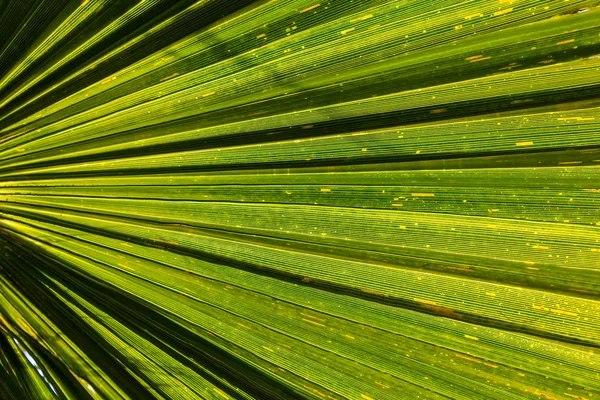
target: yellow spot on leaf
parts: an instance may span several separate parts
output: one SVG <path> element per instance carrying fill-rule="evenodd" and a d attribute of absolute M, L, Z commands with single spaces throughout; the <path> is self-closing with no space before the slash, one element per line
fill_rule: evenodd
<path fill-rule="evenodd" d="M 564 393 L 566 396 L 571 397 L 578 400 L 590 400 L 584 397 L 571 394 L 567 393 Z"/>
<path fill-rule="evenodd" d="M 433 193 L 412 193 L 411 196 L 416 197 L 433 197 L 436 195 Z"/>
<path fill-rule="evenodd" d="M 353 22 L 352 23 L 361 21 L 369 19 L 373 17 L 373 14 L 368 14 L 354 19 L 349 22 Z"/>
<path fill-rule="evenodd" d="M 576 40 L 573 39 L 567 39 L 569 40 L 565 40 L 555 43 L 558 45 L 562 45 L 572 43 Z"/>
<path fill-rule="evenodd" d="M 133 271 L 134 271 L 136 270 L 126 265 L 122 264 L 117 264 L 123 268 Z"/>
<path fill-rule="evenodd" d="M 322 324 L 315 321 L 310 320 L 302 318 L 304 319 L 301 320 L 312 324 L 318 326 L 323 327 L 326 326 Z"/>
<path fill-rule="evenodd" d="M 468 335 L 464 335 L 464 337 L 469 339 L 472 340 L 478 340 L 480 339 L 474 336 Z"/>
<path fill-rule="evenodd" d="M 466 16 L 465 15 L 465 20 L 470 20 L 474 18 L 482 17 L 484 15 L 480 13 L 476 13 L 478 14 L 473 14 Z"/>
<path fill-rule="evenodd" d="M 309 318 L 318 320 L 319 321 L 324 321 L 324 320 L 315 316 L 304 313 L 301 313 L 301 315 L 303 315 Z"/>
<path fill-rule="evenodd" d="M 557 118 L 558 121 L 567 121 L 571 120 L 578 121 L 592 121 L 596 119 L 593 117 L 564 117 L 562 118 Z"/>
<path fill-rule="evenodd" d="M 353 27 L 342 31 L 341 30 L 341 34 L 344 35 L 350 32 L 355 30 L 355 28 Z"/>
<path fill-rule="evenodd" d="M 483 57 L 471 60 L 470 62 L 472 63 L 474 62 L 478 62 L 488 60 L 492 58 L 488 56 L 489 57 Z"/>
<path fill-rule="evenodd" d="M 316 4 L 300 11 L 300 13 L 304 13 L 312 10 L 320 6 L 320 4 Z"/>
<path fill-rule="evenodd" d="M 168 57 L 164 57 L 159 60 L 155 63 L 153 64 L 156 66 L 166 62 L 169 61 L 174 58 L 174 56 L 170 56 Z"/>
<path fill-rule="evenodd" d="M 413 298 L 413 301 L 426 304 L 433 305 L 437 305 L 437 303 L 433 301 L 417 298 Z"/>
<path fill-rule="evenodd" d="M 550 311 L 557 314 L 561 315 L 574 316 L 578 316 L 578 314 L 571 312 L 566 311 L 557 309 L 551 309 Z"/>
<path fill-rule="evenodd" d="M 227 399 L 228 400 L 229 398 L 225 393 L 220 390 L 216 388 L 213 388 L 214 391 L 219 395 L 225 399 Z"/>
<path fill-rule="evenodd" d="M 108 78 L 101 82 L 101 84 L 106 84 L 111 82 L 115 80 L 116 80 L 116 76 L 114 76 L 109 78 Z"/>
<path fill-rule="evenodd" d="M 533 145 L 533 142 L 532 141 L 529 141 L 525 142 L 518 142 L 517 141 L 516 146 L 529 146 Z"/>
<path fill-rule="evenodd" d="M 325 396 L 326 398 L 325 394 L 324 394 L 313 388 L 309 387 L 305 385 L 304 384 L 304 388 L 305 388 L 318 395 L 324 398 Z"/>

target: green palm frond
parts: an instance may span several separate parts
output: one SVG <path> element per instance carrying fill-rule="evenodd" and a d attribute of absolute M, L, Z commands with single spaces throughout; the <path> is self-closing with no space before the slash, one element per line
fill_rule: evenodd
<path fill-rule="evenodd" d="M 5 0 L 0 5 L 0 399 L 345 399 L 368 400 L 427 399 L 595 399 L 600 396 L 600 2 L 596 0 L 234 0 L 153 0 L 125 1 Z"/>

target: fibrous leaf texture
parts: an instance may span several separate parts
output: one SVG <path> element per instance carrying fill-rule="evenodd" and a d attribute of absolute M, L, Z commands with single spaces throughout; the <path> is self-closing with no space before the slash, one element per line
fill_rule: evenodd
<path fill-rule="evenodd" d="M 600 400 L 600 5 L 594 0 L 4 0 L 0 2 L 0 399 L 333 399 L 380 400 L 424 399 L 510 399 Z"/>

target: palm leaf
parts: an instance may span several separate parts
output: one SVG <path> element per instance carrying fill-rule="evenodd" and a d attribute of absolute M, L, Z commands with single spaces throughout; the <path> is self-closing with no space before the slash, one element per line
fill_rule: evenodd
<path fill-rule="evenodd" d="M 591 0 L 407 1 L 378 0 L 110 1 L 13 0 L 0 3 L 0 373 L 1 399 L 294 399 L 593 399 L 600 395 L 600 139 L 600 2 Z"/>

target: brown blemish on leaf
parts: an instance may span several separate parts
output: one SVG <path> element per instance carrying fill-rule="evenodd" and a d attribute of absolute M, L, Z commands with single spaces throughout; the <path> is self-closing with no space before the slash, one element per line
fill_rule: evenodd
<path fill-rule="evenodd" d="M 481 361 L 477 360 L 477 359 L 461 355 L 462 354 L 455 354 L 456 357 L 470 361 L 476 363 L 481 363 Z"/>
<path fill-rule="evenodd" d="M 456 312 L 448 308 L 437 306 L 436 305 L 422 304 L 421 307 L 422 307 L 429 310 L 438 315 L 457 319 L 462 319 L 463 315 Z"/>
<path fill-rule="evenodd" d="M 164 82 L 165 81 L 173 78 L 179 75 L 177 74 L 179 73 L 174 73 L 170 75 L 161 79 L 160 82 Z"/>

